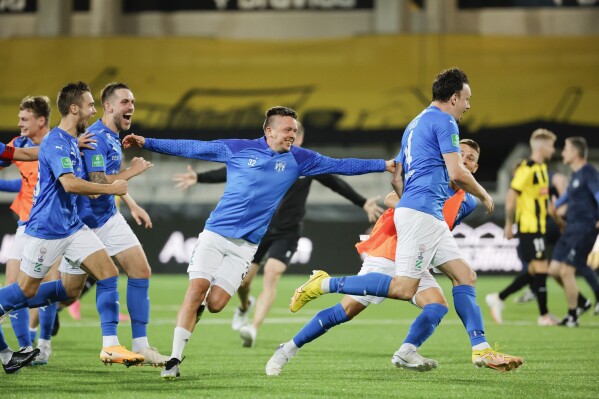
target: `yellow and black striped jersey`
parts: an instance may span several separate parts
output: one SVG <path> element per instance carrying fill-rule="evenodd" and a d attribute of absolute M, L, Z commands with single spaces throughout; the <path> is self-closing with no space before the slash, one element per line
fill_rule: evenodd
<path fill-rule="evenodd" d="M 518 196 L 516 210 L 516 221 L 520 233 L 537 233 L 546 234 L 546 229 L 547 208 L 549 197 L 549 178 L 545 162 L 540 164 L 530 160 L 524 160 L 516 170 L 515 174 L 511 182 L 511 188 L 518 192 Z"/>

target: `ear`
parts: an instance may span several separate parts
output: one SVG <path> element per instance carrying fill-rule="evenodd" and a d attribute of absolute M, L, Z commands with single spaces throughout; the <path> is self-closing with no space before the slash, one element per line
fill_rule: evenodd
<path fill-rule="evenodd" d="M 477 172 L 476 171 L 478 170 L 479 165 L 477 163 L 474 167 L 472 172 L 473 174 Z"/>
<path fill-rule="evenodd" d="M 112 107 L 108 101 L 107 100 L 104 104 L 104 109 L 108 112 L 112 113 L 113 112 L 113 108 Z"/>
<path fill-rule="evenodd" d="M 75 104 L 71 104 L 69 108 L 72 115 L 78 115 L 79 110 L 79 106 Z"/>

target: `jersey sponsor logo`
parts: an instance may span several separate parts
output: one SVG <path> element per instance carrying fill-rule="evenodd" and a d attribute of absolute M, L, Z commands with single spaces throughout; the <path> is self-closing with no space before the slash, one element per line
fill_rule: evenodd
<path fill-rule="evenodd" d="M 73 167 L 71 159 L 67 157 L 61 157 L 61 163 L 63 168 L 69 168 L 69 169 Z"/>
<path fill-rule="evenodd" d="M 63 147 L 64 146 L 55 146 L 56 149 L 64 150 Z"/>
<path fill-rule="evenodd" d="M 103 155 L 99 155 L 93 155 L 92 158 L 92 167 L 103 167 L 105 164 Z"/>
<path fill-rule="evenodd" d="M 286 162 L 284 161 L 277 161 L 274 168 L 278 172 L 282 172 L 284 171 L 286 166 Z"/>
<path fill-rule="evenodd" d="M 458 147 L 459 147 L 459 136 L 456 134 L 452 134 L 451 137 L 452 141 L 452 145 Z"/>
<path fill-rule="evenodd" d="M 580 184 L 580 181 L 578 179 L 574 179 L 576 180 L 573 180 L 572 185 L 573 188 L 578 188 Z"/>

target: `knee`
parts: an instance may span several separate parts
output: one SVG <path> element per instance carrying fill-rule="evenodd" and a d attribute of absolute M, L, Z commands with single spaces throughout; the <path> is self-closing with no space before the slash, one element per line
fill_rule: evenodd
<path fill-rule="evenodd" d="M 567 266 L 561 266 L 560 269 L 559 274 L 562 279 L 569 278 L 573 277 L 575 274 L 575 269 L 571 267 Z"/>
<path fill-rule="evenodd" d="M 207 309 L 208 309 L 210 313 L 218 313 L 223 310 L 223 309 L 226 304 L 221 302 L 209 299 L 206 303 Z"/>
<path fill-rule="evenodd" d="M 39 286 L 31 285 L 27 285 L 21 286 L 20 284 L 20 287 L 26 297 L 29 299 L 35 296 L 38 290 Z"/>
<path fill-rule="evenodd" d="M 389 298 L 408 301 L 416 294 L 417 287 L 411 287 L 403 286 L 400 284 L 395 284 L 393 283 L 389 286 L 388 297 Z"/>

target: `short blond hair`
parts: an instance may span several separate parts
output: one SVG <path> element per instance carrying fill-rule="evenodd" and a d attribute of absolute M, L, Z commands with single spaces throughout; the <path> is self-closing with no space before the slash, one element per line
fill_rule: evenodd
<path fill-rule="evenodd" d="M 531 136 L 530 141 L 530 146 L 533 147 L 533 143 L 537 141 L 538 140 L 549 140 L 553 142 L 557 141 L 557 136 L 552 132 L 546 129 L 540 128 L 534 131 Z"/>

